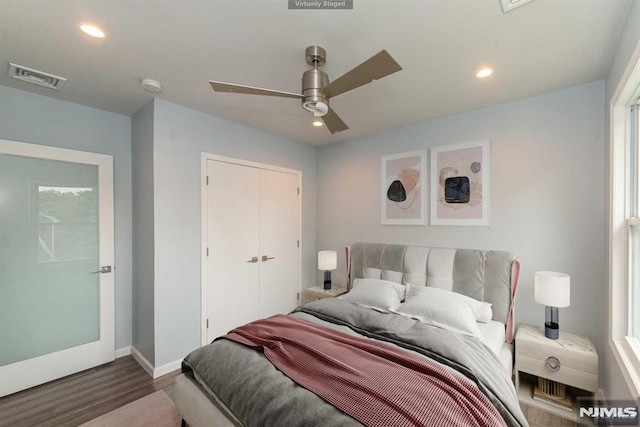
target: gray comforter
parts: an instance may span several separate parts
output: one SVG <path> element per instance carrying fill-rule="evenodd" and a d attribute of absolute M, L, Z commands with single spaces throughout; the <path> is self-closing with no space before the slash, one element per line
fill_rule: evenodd
<path fill-rule="evenodd" d="M 193 376 L 204 388 L 214 393 L 245 426 L 349 426 L 361 424 L 303 387 L 299 386 L 274 367 L 261 353 L 237 343 L 224 339 L 218 340 L 189 354 L 183 362 L 183 371 Z M 527 426 L 526 421 L 520 409 L 514 387 L 494 353 L 476 338 L 451 332 L 391 313 L 383 313 L 337 299 L 323 299 L 301 306 L 291 315 L 300 318 L 345 332 L 388 342 L 417 352 L 451 367 L 478 385 L 496 407 L 509 426 Z"/>

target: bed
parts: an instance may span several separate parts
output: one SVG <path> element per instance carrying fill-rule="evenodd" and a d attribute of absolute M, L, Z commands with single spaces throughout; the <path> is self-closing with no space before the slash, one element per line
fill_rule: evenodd
<path fill-rule="evenodd" d="M 355 243 L 348 250 L 350 292 L 338 298 L 324 299 L 302 305 L 288 315 L 278 315 L 236 328 L 224 337 L 189 354 L 183 362 L 183 374 L 177 377 L 175 385 L 176 406 L 186 424 L 192 427 L 208 426 L 459 425 L 493 425 L 526 426 L 511 378 L 513 355 L 514 304 L 519 274 L 519 261 L 509 252 L 366 243 Z"/>

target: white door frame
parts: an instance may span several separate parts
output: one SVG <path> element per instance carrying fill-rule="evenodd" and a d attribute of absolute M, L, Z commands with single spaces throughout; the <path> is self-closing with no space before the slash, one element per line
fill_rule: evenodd
<path fill-rule="evenodd" d="M 100 340 L 0 367 L 0 396 L 15 392 L 81 371 L 114 360 L 115 354 L 114 274 L 114 224 L 113 157 L 108 155 L 0 139 L 0 153 L 18 156 L 92 165 L 98 166 L 99 197 L 98 201 L 99 229 L 99 266 L 112 266 L 112 273 L 99 274 L 99 294 L 100 302 L 99 325 L 99 339 Z"/>
<path fill-rule="evenodd" d="M 208 311 L 206 294 L 207 290 L 207 270 L 206 266 L 207 258 L 207 180 L 207 161 L 210 160 L 229 163 L 244 166 L 293 174 L 298 177 L 298 186 L 300 190 L 299 206 L 298 207 L 300 220 L 298 233 L 300 244 L 298 247 L 298 273 L 297 284 L 298 292 L 301 292 L 302 259 L 301 255 L 302 245 L 302 172 L 298 170 L 290 169 L 267 164 L 249 161 L 202 152 L 201 155 L 201 346 L 209 344 L 207 337 L 207 327 L 206 322 Z"/>

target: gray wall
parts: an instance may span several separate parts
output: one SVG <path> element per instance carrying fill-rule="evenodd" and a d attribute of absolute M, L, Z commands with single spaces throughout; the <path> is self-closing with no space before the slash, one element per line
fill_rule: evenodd
<path fill-rule="evenodd" d="M 129 347 L 132 338 L 131 323 L 132 306 L 131 302 L 132 264 L 132 239 L 131 146 L 131 118 L 3 86 L 0 86 L 0 138 L 4 139 L 114 155 L 115 227 L 115 290 L 116 348 Z"/>
<path fill-rule="evenodd" d="M 640 45 L 640 1 L 634 1 L 629 12 L 626 24 L 623 30 L 612 62 L 606 82 L 606 92 L 605 103 L 606 107 L 605 124 L 607 138 L 606 151 L 606 177 L 609 178 L 609 158 L 610 112 L 610 103 L 631 58 Z M 604 361 L 606 371 L 604 387 L 612 396 L 631 400 L 631 394 L 627 386 L 610 347 L 607 342 L 606 348 L 600 354 Z M 605 200 L 609 200 L 610 193 L 607 180 L 606 196 Z M 602 327 L 607 328 L 605 332 L 607 337 L 609 336 L 608 323 Z M 607 220 L 604 226 L 608 230 L 609 219 L 607 215 Z M 609 293 L 605 301 L 609 301 Z M 608 203 L 606 212 L 608 216 Z"/>
<path fill-rule="evenodd" d="M 604 187 L 605 183 L 604 80 L 593 83 L 458 115 L 409 126 L 340 144 L 321 147 L 318 151 L 318 217 L 317 240 L 319 249 L 340 249 L 354 241 L 386 242 L 448 247 L 505 250 L 513 252 L 521 259 L 522 267 L 516 309 L 516 321 L 541 326 L 544 321 L 544 307 L 533 300 L 533 277 L 536 270 L 554 270 L 571 274 L 571 306 L 560 310 L 561 329 L 593 337 L 600 352 L 604 351 L 606 314 L 602 304 L 607 294 L 605 276 Z M 380 156 L 436 146 L 486 139 L 491 139 L 491 180 L 490 227 L 380 225 Z M 344 282 L 346 272 L 340 261 L 335 281 Z"/>
<path fill-rule="evenodd" d="M 154 330 L 154 184 L 153 139 L 154 105 L 152 100 L 141 108 L 132 118 L 132 175 L 133 197 L 133 284 L 132 300 L 133 320 L 132 324 L 133 334 L 132 344 L 152 365 L 155 361 Z"/>
<path fill-rule="evenodd" d="M 316 225 L 316 148 L 308 146 L 161 100 L 156 100 L 154 116 L 155 272 L 155 367 L 161 366 L 179 359 L 200 345 L 201 283 L 201 184 L 201 153 L 204 152 L 274 165 L 302 171 L 303 190 L 302 245 L 302 288 L 314 284 L 315 275 Z"/>

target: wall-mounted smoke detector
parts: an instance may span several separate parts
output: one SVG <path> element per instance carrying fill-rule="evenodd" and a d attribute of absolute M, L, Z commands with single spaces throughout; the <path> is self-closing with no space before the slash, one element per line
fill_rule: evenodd
<path fill-rule="evenodd" d="M 65 78 L 33 69 L 13 63 L 9 63 L 9 76 L 16 79 L 57 90 L 61 90 L 67 79 Z"/>
<path fill-rule="evenodd" d="M 534 0 L 500 0 L 501 5 L 504 13 L 506 13 L 514 9 L 524 5 Z"/>

